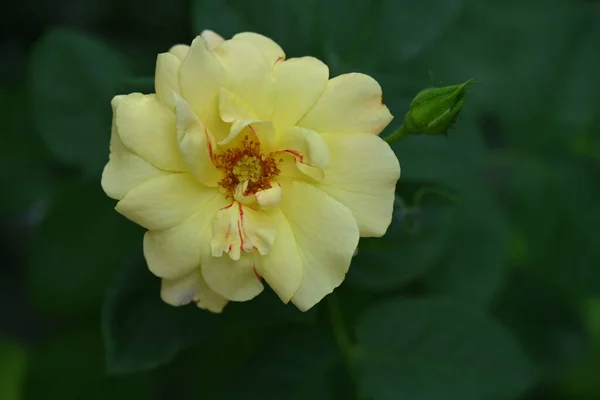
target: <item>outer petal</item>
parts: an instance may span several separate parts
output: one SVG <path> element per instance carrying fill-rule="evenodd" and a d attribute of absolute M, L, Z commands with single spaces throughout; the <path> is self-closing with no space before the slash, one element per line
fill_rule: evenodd
<path fill-rule="evenodd" d="M 319 189 L 307 183 L 299 181 L 282 183 L 283 193 L 283 199 L 281 209 L 287 218 L 294 235 L 303 265 L 303 274 L 301 284 L 291 300 L 300 310 L 306 311 L 341 284 L 350 265 L 351 258 L 358 244 L 359 234 L 358 226 L 349 209 Z"/>
<path fill-rule="evenodd" d="M 200 36 L 206 41 L 208 49 L 212 51 L 222 43 L 224 42 L 224 38 L 219 35 L 218 34 L 211 30 L 204 30 L 201 34 Z"/>
<path fill-rule="evenodd" d="M 236 261 L 225 255 L 218 257 L 213 257 L 209 255 L 202 258 L 202 274 L 206 282 L 211 289 L 226 299 L 233 301 L 246 301 L 252 299 L 262 292 L 264 288 L 259 278 L 256 274 L 253 267 L 253 257 L 246 255 Z"/>
<path fill-rule="evenodd" d="M 323 138 L 328 145 L 331 153 L 331 166 L 325 170 L 324 180 L 319 183 L 319 187 L 348 207 L 352 212 L 358 223 L 361 237 L 383 236 L 392 220 L 395 187 L 396 183 L 400 176 L 400 168 L 398 160 L 387 143 L 378 136 L 367 134 L 338 135 L 334 134 L 323 134 Z"/>
<path fill-rule="evenodd" d="M 115 122 L 121 140 L 125 147 L 152 165 L 163 170 L 178 172 L 187 170 L 179 151 L 177 140 L 175 116 L 169 109 L 159 102 L 155 95 L 143 95 L 139 93 L 134 93 L 117 100 L 118 104 L 115 111 Z"/>
<path fill-rule="evenodd" d="M 131 190 L 116 206 L 116 210 L 126 217 L 149 230 L 163 230 L 172 228 L 181 223 L 197 211 L 205 201 L 207 197 L 212 198 L 215 189 L 210 189 L 201 186 L 191 174 L 182 173 L 180 174 L 171 174 L 145 182 Z"/>
<path fill-rule="evenodd" d="M 112 134 L 111 135 L 109 161 L 103 171 L 101 182 L 102 188 L 109 197 L 119 200 L 123 198 L 129 190 L 150 179 L 163 175 L 167 173 L 154 167 L 136 155 L 132 153 L 124 146 L 119 137 L 116 125 L 113 118 Z"/>
<path fill-rule="evenodd" d="M 252 108 L 259 120 L 269 120 L 272 114 L 274 104 L 272 68 L 267 59 L 256 45 L 242 40 L 230 40 L 221 44 L 213 53 L 220 62 L 225 72 L 223 76 L 223 86 L 231 91 Z"/>
<path fill-rule="evenodd" d="M 180 61 L 184 60 L 191 46 L 180 44 L 174 46 L 169 49 L 169 52 L 175 55 Z"/>
<path fill-rule="evenodd" d="M 176 110 L 177 116 L 177 133 L 179 144 L 179 148 L 183 159 L 189 170 L 206 186 L 215 187 L 223 175 L 221 171 L 216 168 L 216 158 L 215 153 L 216 143 L 214 138 L 204 125 L 197 118 L 186 101 L 180 95 L 175 95 Z"/>
<path fill-rule="evenodd" d="M 257 256 L 256 269 L 258 274 L 264 278 L 267 282 L 279 296 L 283 302 L 288 303 L 296 292 L 300 284 L 302 277 L 302 262 L 291 227 L 286 218 L 280 210 L 273 210 L 271 213 L 276 229 L 276 235 L 272 250 L 266 256 Z"/>
<path fill-rule="evenodd" d="M 314 130 L 320 133 L 366 133 L 379 134 L 389 123 L 393 118 L 388 109 L 382 102 L 382 91 L 380 85 L 372 78 L 366 75 L 358 73 L 351 73 L 338 76 L 328 81 L 326 90 L 312 109 L 299 121 L 298 125 Z"/>
<path fill-rule="evenodd" d="M 232 37 L 233 40 L 240 40 L 251 43 L 258 47 L 267 59 L 271 65 L 280 60 L 285 59 L 285 54 L 279 45 L 269 38 L 265 36 L 256 33 L 248 32 L 242 32 Z"/>
<path fill-rule="evenodd" d="M 308 57 L 290 59 L 276 64 L 274 69 L 276 102 L 272 118 L 273 123 L 279 128 L 295 125 L 313 106 L 324 92 L 329 76 L 329 70 L 327 66 L 316 58 Z"/>
<path fill-rule="evenodd" d="M 175 280 L 171 280 L 163 279 L 161 287 L 161 298 L 167 303 L 174 306 L 180 306 L 188 304 L 193 301 L 197 303 L 198 307 L 216 313 L 221 313 L 228 301 L 210 289 L 204 280 L 199 268 L 188 275 L 182 278 Z"/>
<path fill-rule="evenodd" d="M 198 36 L 194 40 L 183 62 L 179 71 L 179 81 L 182 95 L 191 106 L 194 112 L 209 130 L 218 138 L 227 134 L 228 126 L 221 119 L 218 112 L 218 95 L 224 73 L 222 65 L 219 61 L 208 48 L 206 42 L 202 37 Z"/>
<path fill-rule="evenodd" d="M 220 208 L 226 205 L 228 201 L 217 189 L 210 191 L 206 191 L 205 195 L 198 198 L 198 211 L 182 223 L 168 230 L 156 231 L 148 231 L 144 237 L 144 254 L 150 270 L 154 275 L 164 278 L 173 279 L 181 278 L 200 266 L 200 256 L 202 247 L 208 248 L 212 238 L 203 236 L 206 232 L 208 227 L 213 223 L 213 219 Z"/>
<path fill-rule="evenodd" d="M 156 96 L 162 104 L 173 110 L 175 106 L 174 93 L 180 94 L 180 90 L 178 78 L 178 72 L 181 65 L 181 61 L 177 56 L 172 53 L 163 53 L 158 55 L 157 59 L 155 75 L 155 84 Z"/>

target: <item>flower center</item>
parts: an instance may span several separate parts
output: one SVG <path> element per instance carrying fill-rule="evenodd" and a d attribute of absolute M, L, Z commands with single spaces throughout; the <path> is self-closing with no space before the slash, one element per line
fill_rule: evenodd
<path fill-rule="evenodd" d="M 281 173 L 277 166 L 278 162 L 272 153 L 266 155 L 260 152 L 260 143 L 253 140 L 249 140 L 247 134 L 240 146 L 226 150 L 216 156 L 217 168 L 225 172 L 225 176 L 218 184 L 227 191 L 229 195 L 233 194 L 237 186 L 241 183 L 248 182 L 247 190 L 244 193 L 245 195 L 257 192 L 271 187 L 270 181 Z"/>
<path fill-rule="evenodd" d="M 257 156 L 244 155 L 233 167 L 232 171 L 235 176 L 240 182 L 249 181 L 253 183 L 259 182 L 262 177 L 262 167 L 259 160 Z"/>

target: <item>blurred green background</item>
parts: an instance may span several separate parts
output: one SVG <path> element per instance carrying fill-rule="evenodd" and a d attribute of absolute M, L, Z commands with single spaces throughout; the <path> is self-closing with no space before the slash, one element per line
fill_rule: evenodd
<path fill-rule="evenodd" d="M 35 399 L 302 399 L 419 400 L 600 399 L 600 206 L 600 1 L 578 0 L 8 0 L 0 17 L 0 266 L 0 400 Z M 206 27 L 228 37 L 245 29 L 265 34 L 277 41 L 289 56 L 313 55 L 327 62 L 333 75 L 351 71 L 367 72 L 382 84 L 385 102 L 396 117 L 385 134 L 399 126 L 413 96 L 425 87 L 449 85 L 476 78 L 459 119 L 448 137 L 413 136 L 392 145 L 403 166 L 393 224 L 384 239 L 362 241 L 347 279 L 338 291 L 306 314 L 282 304 L 269 292 L 251 302 L 229 305 L 219 317 L 191 307 L 173 308 L 160 302 L 158 280 L 147 272 L 141 254 L 142 230 L 116 213 L 100 187 L 100 173 L 108 158 L 112 95 L 137 91 L 151 93 L 155 56 L 177 43 L 188 43 Z"/>

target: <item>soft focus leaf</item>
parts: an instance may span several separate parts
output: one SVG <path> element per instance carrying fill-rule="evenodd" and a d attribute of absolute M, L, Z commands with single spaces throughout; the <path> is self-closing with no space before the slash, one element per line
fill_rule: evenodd
<path fill-rule="evenodd" d="M 79 166 L 85 173 L 97 175 L 108 159 L 108 147 L 111 125 L 111 115 L 110 100 L 116 93 L 118 81 L 127 75 L 129 70 L 127 63 L 116 53 L 99 40 L 77 32 L 57 29 L 49 32 L 37 43 L 31 57 L 29 69 L 31 86 L 30 95 L 35 126 L 42 136 L 51 152 L 62 162 Z"/>
<path fill-rule="evenodd" d="M 451 238 L 447 245 L 445 253 L 440 256 L 436 266 L 429 271 L 425 281 L 427 288 L 433 293 L 482 304 L 489 303 L 494 297 L 503 284 L 507 269 L 509 256 L 507 239 L 508 229 L 506 218 L 494 200 L 484 191 L 480 189 L 460 197 L 461 201 L 460 209 L 454 219 L 454 223 L 446 234 Z"/>
<path fill-rule="evenodd" d="M 293 400 L 300 399 L 329 400 L 334 398 L 330 388 L 328 376 L 333 366 L 341 360 L 334 343 L 326 332 L 318 330 L 300 330 L 262 348 L 256 356 L 243 365 L 227 384 L 225 399 L 270 399 Z"/>
<path fill-rule="evenodd" d="M 38 137 L 32 134 L 31 123 L 27 114 L 26 97 L 21 85 L 10 85 L 12 86 L 0 89 L 0 118 L 3 123 L 3 130 L 0 136 L 0 185 L 2 189 L 2 196 L 0 196 L 0 216 L 12 213 L 17 213 L 25 211 L 34 204 L 46 198 L 52 191 L 55 185 L 54 178 L 48 167 L 49 158 L 42 146 Z"/>
<path fill-rule="evenodd" d="M 147 374 L 132 375 L 126 378 L 118 377 L 107 377 L 104 369 L 102 345 L 101 337 L 96 329 L 82 329 L 64 333 L 63 335 L 50 339 L 33 352 L 27 374 L 25 395 L 24 399 L 29 400 L 50 399 L 79 400 L 83 398 L 93 400 L 119 399 L 136 400 L 146 400 L 154 398 L 157 386 L 155 377 Z"/>
<path fill-rule="evenodd" d="M 537 364 L 553 380 L 576 362 L 582 358 L 589 340 L 584 323 L 578 313 L 577 307 L 570 298 L 556 295 L 556 288 L 537 278 L 530 271 L 520 270 L 514 270 L 511 275 L 494 309 L 494 314 L 515 333 L 517 338 L 527 352 Z"/>
<path fill-rule="evenodd" d="M 453 206 L 446 200 L 430 194 L 425 200 L 410 207 L 399 204 L 394 212 L 392 223 L 383 239 L 362 239 L 359 245 L 358 253 L 353 260 L 347 279 L 354 286 L 370 290 L 388 290 L 397 289 L 403 285 L 417 278 L 437 262 L 445 249 L 448 238 L 446 232 L 451 220 Z"/>
<path fill-rule="evenodd" d="M 12 341 L 6 339 L 0 338 L 0 399 L 5 400 L 18 400 L 22 399 L 23 386 L 26 368 L 27 356 L 24 348 L 18 344 Z"/>
<path fill-rule="evenodd" d="M 76 314 L 99 311 L 109 280 L 125 256 L 130 253 L 133 246 L 141 246 L 143 230 L 117 213 L 112 206 L 113 201 L 105 196 L 100 187 L 99 182 L 76 184 L 61 191 L 51 202 L 30 247 L 31 256 L 27 271 L 29 287 L 39 309 L 45 313 L 60 314 Z"/>
<path fill-rule="evenodd" d="M 109 372 L 118 374 L 154 368 L 170 361 L 181 351 L 202 344 L 214 343 L 220 346 L 228 345 L 219 341 L 224 331 L 247 332 L 269 328 L 288 323 L 301 323 L 313 320 L 314 312 L 302 313 L 290 305 L 284 305 L 271 291 L 266 291 L 251 302 L 228 304 L 222 314 L 215 314 L 197 308 L 194 304 L 182 307 L 173 307 L 161 301 L 160 294 L 160 280 L 151 274 L 139 257 L 133 257 L 127 264 L 109 292 L 103 309 L 102 326 L 107 354 L 107 367 Z"/>
<path fill-rule="evenodd" d="M 359 382 L 362 395 L 375 400 L 405 398 L 424 400 L 514 399 L 524 393 L 534 382 L 534 369 L 511 336 L 501 325 L 469 307 L 451 301 L 430 299 L 424 300 L 411 300 L 398 298 L 386 300 L 368 310 L 355 327 L 359 346 L 356 352 L 356 361 L 359 374 Z"/>

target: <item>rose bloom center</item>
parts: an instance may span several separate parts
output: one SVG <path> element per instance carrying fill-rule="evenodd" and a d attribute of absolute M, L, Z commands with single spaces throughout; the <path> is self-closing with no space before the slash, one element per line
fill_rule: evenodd
<path fill-rule="evenodd" d="M 252 194 L 258 191 L 267 189 L 271 187 L 271 180 L 278 176 L 280 172 L 277 164 L 282 160 L 277 160 L 274 153 L 265 154 L 260 152 L 260 143 L 245 136 L 240 146 L 228 149 L 222 152 L 216 156 L 217 167 L 225 173 L 225 177 L 218 183 L 231 197 L 240 183 L 248 182 L 244 195 Z"/>

